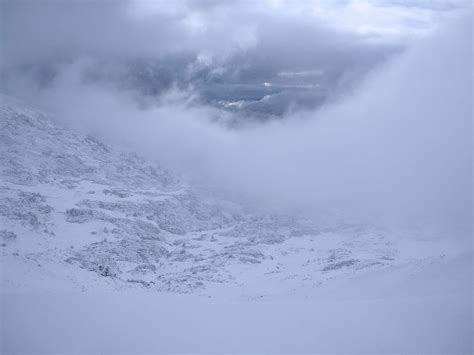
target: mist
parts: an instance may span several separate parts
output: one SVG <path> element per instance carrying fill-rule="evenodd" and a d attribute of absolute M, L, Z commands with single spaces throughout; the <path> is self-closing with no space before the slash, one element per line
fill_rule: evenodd
<path fill-rule="evenodd" d="M 252 353 L 412 353 L 473 354 L 473 177 L 472 0 L 35 0 L 0 0 L 0 353 Z"/>
<path fill-rule="evenodd" d="M 154 25 L 146 20 L 141 28 L 133 26 L 135 38 L 107 32 L 89 42 L 89 34 L 61 33 L 57 37 L 47 33 L 40 38 L 55 38 L 59 42 L 74 38 L 65 58 L 55 63 L 52 78 L 43 85 L 28 70 L 5 82 L 6 91 L 28 99 L 54 112 L 56 119 L 104 139 L 108 142 L 139 153 L 179 172 L 187 179 L 212 192 L 246 202 L 257 207 L 289 212 L 317 213 L 322 210 L 334 210 L 357 216 L 393 223 L 410 223 L 469 229 L 472 221 L 471 199 L 472 125 L 472 23 L 469 15 L 458 15 L 421 38 L 390 38 L 374 48 L 370 43 L 380 41 L 319 25 L 315 27 L 308 21 L 296 26 L 293 17 L 281 16 L 252 33 L 252 23 L 264 23 L 265 16 L 257 9 L 245 23 L 246 37 L 229 37 L 232 45 L 215 46 L 210 43 L 230 43 L 224 38 L 205 39 L 208 28 L 225 28 L 213 21 L 230 10 L 209 3 L 210 25 L 203 31 L 195 17 L 191 33 L 175 27 L 177 22 L 164 22 L 163 39 L 169 29 L 174 41 L 159 40 L 159 49 L 146 39 L 146 34 Z M 244 67 L 242 57 L 248 55 L 244 70 L 239 71 L 239 81 L 251 74 L 263 80 L 291 67 L 294 72 L 322 67 L 337 75 L 329 78 L 346 77 L 363 63 L 371 63 L 352 79 L 352 84 L 341 84 L 344 90 L 329 90 L 337 93 L 316 108 L 303 107 L 285 112 L 279 119 L 266 121 L 252 120 L 249 113 L 245 124 L 237 127 L 226 123 L 238 121 L 236 113 L 222 110 L 206 103 L 195 89 L 196 81 L 172 82 L 153 97 L 138 94 L 134 87 L 117 85 L 115 80 L 99 80 L 91 74 L 100 63 L 110 63 L 109 59 L 127 52 L 129 47 L 135 55 L 153 56 L 200 49 L 191 67 L 203 62 L 203 53 L 213 53 L 209 60 L 214 71 L 225 63 Z M 13 51 L 7 42 L 6 66 L 10 71 L 27 56 L 47 58 L 52 41 L 34 47 L 20 46 Z M 276 29 L 282 24 L 293 31 L 283 45 L 291 49 L 292 55 L 272 60 L 279 51 L 273 38 L 284 38 Z M 310 44 L 310 35 L 331 39 L 319 43 L 312 54 L 311 49 L 291 45 L 293 37 Z M 180 6 L 158 15 L 167 18 L 181 17 Z M 351 41 L 358 44 L 350 50 L 338 50 Z M 236 17 L 241 19 L 248 15 L 248 10 L 241 10 Z M 99 12 L 92 17 L 93 24 L 103 15 Z M 291 60 L 299 54 L 308 62 Z M 113 9 L 123 16 L 121 5 Z M 225 35 L 235 33 L 230 28 Z"/>

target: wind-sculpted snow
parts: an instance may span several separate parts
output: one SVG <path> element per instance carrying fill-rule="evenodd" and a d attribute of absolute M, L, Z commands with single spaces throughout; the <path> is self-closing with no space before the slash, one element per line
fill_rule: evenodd
<path fill-rule="evenodd" d="M 273 292 L 318 287 L 332 279 L 351 276 L 368 270 L 421 263 L 441 257 L 430 244 L 416 239 L 409 242 L 424 244 L 426 252 L 414 256 L 404 252 L 412 247 L 406 246 L 388 230 L 360 224 L 335 223 L 326 226 L 298 216 L 258 213 L 230 202 L 219 200 L 190 187 L 174 174 L 135 155 L 118 152 L 95 139 L 55 125 L 49 116 L 3 96 L 0 112 L 0 227 L 4 287 L 29 287 L 35 274 L 69 281 L 70 287 L 142 287 L 158 291 L 187 292 L 206 292 L 216 287 L 236 287 L 243 293 L 267 295 Z"/>

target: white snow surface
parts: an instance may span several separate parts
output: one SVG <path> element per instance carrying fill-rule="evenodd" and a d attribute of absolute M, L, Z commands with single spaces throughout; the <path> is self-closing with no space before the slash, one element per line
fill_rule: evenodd
<path fill-rule="evenodd" d="M 295 216 L 257 212 L 235 203 L 214 198 L 191 187 L 172 172 L 132 154 L 119 152 L 96 139 L 61 127 L 45 114 L 9 97 L 1 96 L 0 113 L 1 353 L 154 353 L 158 352 L 319 353 L 472 353 L 472 247 L 459 242 L 459 238 L 443 238 L 415 229 L 393 229 L 335 218 L 323 222 Z"/>

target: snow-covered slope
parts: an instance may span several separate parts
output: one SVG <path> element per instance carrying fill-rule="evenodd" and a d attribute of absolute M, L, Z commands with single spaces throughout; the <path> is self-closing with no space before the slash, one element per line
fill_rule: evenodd
<path fill-rule="evenodd" d="M 154 352 L 295 351 L 302 352 L 469 351 L 472 326 L 470 298 L 472 252 L 415 230 L 395 230 L 332 218 L 331 222 L 313 221 L 300 217 L 256 212 L 232 202 L 219 200 L 190 187 L 176 175 L 133 154 L 121 153 L 95 139 L 61 127 L 45 114 L 11 98 L 2 97 L 0 111 L 0 218 L 2 313 L 2 349 L 6 352 Z"/>
<path fill-rule="evenodd" d="M 358 224 L 334 224 L 320 225 L 292 216 L 251 213 L 235 204 L 210 198 L 194 191 L 175 175 L 134 155 L 118 152 L 89 136 L 83 136 L 54 124 L 46 115 L 10 98 L 3 97 L 0 115 L 0 231 L 2 240 L 3 288 L 59 287 L 102 288 L 144 287 L 159 291 L 215 293 L 217 289 L 229 288 L 233 294 L 268 296 L 307 288 L 314 289 L 334 278 L 348 277 L 374 269 L 389 268 L 433 262 L 442 258 L 449 252 L 443 245 L 419 238 L 415 234 L 397 235 L 385 229 Z M 69 281 L 59 283 L 56 278 Z"/>

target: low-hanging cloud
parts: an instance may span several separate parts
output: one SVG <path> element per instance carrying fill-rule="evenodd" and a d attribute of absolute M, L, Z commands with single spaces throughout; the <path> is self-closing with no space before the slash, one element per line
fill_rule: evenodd
<path fill-rule="evenodd" d="M 28 79 L 23 86 L 18 78 L 15 83 L 24 92 L 29 92 L 30 98 L 53 109 L 58 117 L 78 127 L 98 135 L 112 143 L 135 150 L 179 171 L 206 188 L 264 206 L 279 209 L 313 211 L 332 208 L 344 210 L 354 214 L 388 217 L 396 221 L 429 221 L 444 225 L 469 227 L 472 219 L 472 170 L 471 122 L 472 106 L 472 58 L 471 17 L 466 16 L 458 18 L 370 74 L 353 93 L 320 108 L 286 115 L 282 120 L 250 125 L 240 129 L 229 129 L 223 122 L 232 115 L 207 105 L 196 105 L 192 93 L 172 85 L 151 105 L 138 107 L 128 89 L 122 90 L 99 81 L 89 82 L 83 78 L 94 58 L 80 59 L 58 66 L 55 80 L 47 87 L 40 90 L 27 90 Z M 265 66 L 264 53 L 273 53 L 273 43 L 270 39 L 262 44 L 266 49 L 248 59 L 254 64 L 247 66 L 261 73 Z M 275 73 L 285 68 L 284 59 L 268 64 Z M 303 61 L 292 65 L 295 71 L 309 69 Z M 248 54 L 259 46 L 250 40 L 245 44 Z"/>

